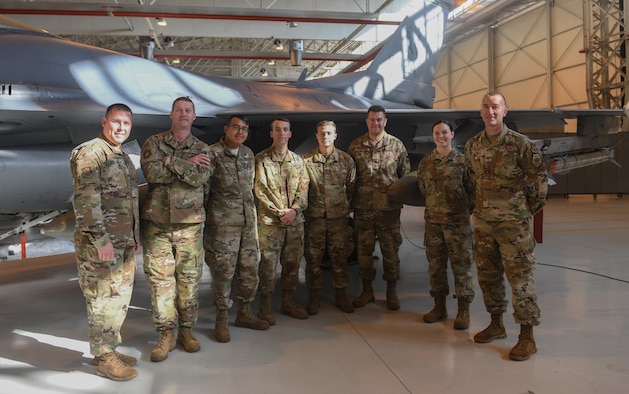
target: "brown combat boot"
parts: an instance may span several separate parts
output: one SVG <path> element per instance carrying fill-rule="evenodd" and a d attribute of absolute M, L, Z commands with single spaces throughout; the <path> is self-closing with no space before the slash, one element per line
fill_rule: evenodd
<path fill-rule="evenodd" d="M 352 305 L 356 308 L 360 308 L 363 307 L 369 303 L 375 302 L 375 298 L 372 285 L 372 281 L 364 279 L 362 281 L 363 287 L 361 295 L 360 295 L 352 301 Z"/>
<path fill-rule="evenodd" d="M 345 288 L 335 288 L 335 305 L 345 313 L 352 313 L 355 311 L 354 307 L 351 302 L 346 296 L 345 292 Z"/>
<path fill-rule="evenodd" d="M 463 330 L 468 329 L 470 324 L 469 305 L 469 301 L 460 299 L 458 299 L 458 310 L 457 315 L 454 322 L 454 329 L 459 330 Z"/>
<path fill-rule="evenodd" d="M 157 344 L 152 351 L 150 357 L 151 361 L 156 362 L 165 360 L 168 356 L 169 352 L 175 349 L 176 345 L 175 336 L 172 328 L 167 330 L 159 331 L 159 338 Z"/>
<path fill-rule="evenodd" d="M 122 354 L 116 351 L 114 351 L 120 360 L 126 364 L 130 366 L 136 365 L 137 361 L 138 360 L 134 357 Z M 96 356 L 91 360 L 91 365 L 96 366 L 98 366 L 100 362 L 100 357 Z"/>
<path fill-rule="evenodd" d="M 387 281 L 386 302 L 388 310 L 400 310 L 400 302 L 396 292 L 396 287 L 397 281 Z"/>
<path fill-rule="evenodd" d="M 238 327 L 248 328 L 256 330 L 267 330 L 270 325 L 268 321 L 258 318 L 251 312 L 249 303 L 241 302 L 239 305 L 238 313 L 235 322 L 235 326 Z"/>
<path fill-rule="evenodd" d="M 316 315 L 319 311 L 320 307 L 319 290 L 315 288 L 309 290 L 309 301 L 308 301 L 306 309 L 309 315 Z"/>
<path fill-rule="evenodd" d="M 489 326 L 484 330 L 478 333 L 474 337 L 474 341 L 478 343 L 488 343 L 496 339 L 506 338 L 507 336 L 503 323 L 502 313 L 498 314 L 491 314 L 491 322 Z"/>
<path fill-rule="evenodd" d="M 280 309 L 281 313 L 290 316 L 294 318 L 303 320 L 308 318 L 308 312 L 304 309 L 295 304 L 292 300 L 292 291 L 285 290 L 283 294 L 282 301 Z"/>
<path fill-rule="evenodd" d="M 199 351 L 201 347 L 199 342 L 192 333 L 192 329 L 188 327 L 179 327 L 177 341 L 182 344 L 185 350 L 190 353 Z"/>
<path fill-rule="evenodd" d="M 435 323 L 435 322 L 447 319 L 448 314 L 446 306 L 446 296 L 439 295 L 434 297 L 434 301 L 435 305 L 431 311 L 423 315 L 423 321 L 427 323 Z"/>
<path fill-rule="evenodd" d="M 536 344 L 533 335 L 533 325 L 521 325 L 521 332 L 519 336 L 519 340 L 515 347 L 511 351 L 509 355 L 509 359 L 516 361 L 521 361 L 528 360 L 531 356 L 533 354 L 537 352 Z"/>
<path fill-rule="evenodd" d="M 271 305 L 271 294 L 261 294 L 260 299 L 258 317 L 263 320 L 267 321 L 271 326 L 276 324 L 276 320 L 272 312 Z"/>
<path fill-rule="evenodd" d="M 98 366 L 97 375 L 105 377 L 115 381 L 127 381 L 133 379 L 138 375 L 138 371 L 120 360 L 115 352 L 109 352 L 99 357 L 100 360 Z"/>
<path fill-rule="evenodd" d="M 227 309 L 218 309 L 216 314 L 215 329 L 215 337 L 216 341 L 222 343 L 228 343 L 231 339 L 229 328 L 228 312 Z"/>

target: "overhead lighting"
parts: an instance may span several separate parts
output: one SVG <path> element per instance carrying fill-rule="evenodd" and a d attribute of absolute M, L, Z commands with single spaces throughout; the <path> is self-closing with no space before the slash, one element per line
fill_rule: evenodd
<path fill-rule="evenodd" d="M 157 20 L 157 25 L 162 26 L 162 27 L 167 26 L 167 21 L 163 18 L 156 18 Z"/>
<path fill-rule="evenodd" d="M 180 59 L 178 58 L 176 58 L 172 60 L 172 64 L 180 64 Z"/>
<path fill-rule="evenodd" d="M 274 66 L 276 63 L 274 59 L 269 59 L 271 60 L 268 60 L 267 64 L 270 66 Z"/>
<path fill-rule="evenodd" d="M 280 51 L 282 51 L 284 48 L 283 44 L 282 44 L 281 40 L 277 39 L 275 39 L 273 43 L 274 43 L 275 47 L 275 50 Z"/>
<path fill-rule="evenodd" d="M 261 68 L 260 71 L 261 76 L 263 77 L 267 77 L 268 75 L 268 73 L 265 68 Z"/>
<path fill-rule="evenodd" d="M 294 28 L 298 27 L 298 23 L 294 21 L 289 21 L 291 22 L 287 22 L 290 28 Z"/>

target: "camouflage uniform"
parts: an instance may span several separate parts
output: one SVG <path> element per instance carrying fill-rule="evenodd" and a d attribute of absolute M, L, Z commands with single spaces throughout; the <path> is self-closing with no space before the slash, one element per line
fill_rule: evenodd
<path fill-rule="evenodd" d="M 354 227 L 360 276 L 364 280 L 375 280 L 375 271 L 373 260 L 376 237 L 378 238 L 383 258 L 383 279 L 390 283 L 399 280 L 399 267 L 400 263 L 398 253 L 402 240 L 400 232 L 400 216 L 402 205 L 389 200 L 387 196 L 387 188 L 395 181 L 401 178 L 410 171 L 410 163 L 405 146 L 399 139 L 385 132 L 383 137 L 378 143 L 373 143 L 366 134 L 357 138 L 349 145 L 348 152 L 356 162 L 357 174 L 357 180 L 352 201 L 352 205 L 354 209 Z"/>
<path fill-rule="evenodd" d="M 478 277 L 487 311 L 492 314 L 503 314 L 506 310 L 504 273 L 512 288 L 512 301 L 516 323 L 524 325 L 538 325 L 540 321 L 540 312 L 535 291 L 533 272 L 536 264 L 534 252 L 535 241 L 530 228 L 530 218 L 544 206 L 547 193 L 547 172 L 538 148 L 527 137 L 505 127 L 500 134 L 491 142 L 483 131 L 468 141 L 465 147 L 466 158 L 475 176 L 476 192 L 476 202 L 473 216 L 475 257 L 478 271 Z"/>
<path fill-rule="evenodd" d="M 254 300 L 259 282 L 258 273 L 260 254 L 258 242 L 257 219 L 253 191 L 255 158 L 251 149 L 243 145 L 239 147 L 237 155 L 234 155 L 222 141 L 210 146 L 210 157 L 215 166 L 210 182 L 208 201 L 206 207 L 207 217 L 204 238 L 205 260 L 211 270 L 214 302 L 218 309 L 228 309 L 233 305 L 230 297 L 232 281 L 236 273 L 236 297 L 240 300 L 248 303 Z"/>
<path fill-rule="evenodd" d="M 298 281 L 299 267 L 303 253 L 304 231 L 304 218 L 303 211 L 307 208 L 309 179 L 304 163 L 301 157 L 290 151 L 287 152 L 283 161 L 272 146 L 255 155 L 255 178 L 254 189 L 258 202 L 258 225 L 261 255 L 259 270 L 261 295 L 273 294 L 275 285 L 275 272 L 277 261 L 281 263 L 281 281 L 280 285 L 283 290 L 295 291 Z M 283 225 L 280 220 L 279 209 L 295 209 L 297 214 L 293 224 L 289 226 Z"/>
<path fill-rule="evenodd" d="M 318 147 L 303 155 L 304 162 L 310 179 L 308 197 L 308 207 L 305 212 L 305 242 L 306 278 L 308 287 L 312 289 L 322 289 L 321 263 L 327 246 L 332 265 L 332 283 L 335 288 L 344 288 L 348 286 L 348 279 L 347 258 L 351 251 L 352 235 L 348 220 L 349 210 L 349 201 L 353 193 L 356 172 L 354 160 L 346 153 L 337 149 L 327 158 L 319 152 Z"/>
<path fill-rule="evenodd" d="M 142 148 L 141 166 L 149 185 L 147 200 L 142 209 L 142 233 L 144 257 L 144 271 L 150 286 L 154 325 L 158 331 L 173 329 L 178 326 L 191 328 L 196 323 L 198 315 L 198 282 L 202 274 L 202 240 L 205 217 L 204 204 L 204 187 L 209 178 L 211 169 L 188 162 L 187 159 L 202 153 L 208 153 L 208 146 L 190 134 L 184 141 L 177 141 L 170 130 L 147 138 Z M 161 161 L 166 156 L 166 162 Z"/>
<path fill-rule="evenodd" d="M 475 296 L 471 268 L 472 260 L 472 232 L 470 222 L 470 214 L 474 206 L 474 183 L 469 169 L 466 165 L 464 155 L 454 149 L 445 157 L 441 157 L 435 150 L 421 160 L 417 172 L 419 189 L 426 200 L 424 216 L 425 222 L 424 242 L 428 261 L 432 297 L 446 297 L 449 293 L 447 274 L 447 263 L 449 257 L 454 279 L 456 297 L 470 304 Z"/>
<path fill-rule="evenodd" d="M 88 331 L 91 355 L 99 356 L 112 352 L 121 342 L 120 329 L 126 317 L 133 287 L 135 268 L 135 251 L 139 238 L 139 216 L 137 175 L 133 164 L 128 156 L 121 148 L 110 145 L 101 133 L 99 137 L 78 146 L 72 152 L 70 162 L 74 188 L 73 205 L 76 217 L 75 242 L 79 284 L 86 300 L 88 319 Z M 110 241 L 114 247 L 115 260 L 105 262 L 99 260 L 97 248 L 106 246 Z"/>

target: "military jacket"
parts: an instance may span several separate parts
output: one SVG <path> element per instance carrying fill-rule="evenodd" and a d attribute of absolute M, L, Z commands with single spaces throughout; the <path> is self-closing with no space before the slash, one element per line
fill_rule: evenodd
<path fill-rule="evenodd" d="M 251 149 L 243 145 L 239 147 L 237 155 L 233 154 L 221 139 L 221 141 L 209 147 L 211 160 L 214 164 L 213 172 L 209 182 L 209 194 L 206 206 L 207 224 L 215 226 L 256 226 L 256 210 L 253 192 L 255 172 L 255 158 Z"/>
<path fill-rule="evenodd" d="M 331 155 L 327 158 L 319 152 L 318 147 L 302 155 L 310 179 L 308 195 L 308 207 L 305 212 L 306 217 L 335 218 L 349 215 L 349 202 L 352 196 L 354 188 L 356 173 L 355 163 L 349 154 L 335 148 Z"/>
<path fill-rule="evenodd" d="M 401 140 L 385 132 L 382 140 L 375 144 L 370 140 L 367 133 L 357 138 L 349 145 L 348 152 L 356 162 L 357 178 L 351 205 L 358 209 L 381 210 L 393 210 L 402 208 L 402 204 L 390 201 L 387 195 L 387 189 L 392 183 L 406 175 L 410 170 L 410 163 L 406 148 Z"/>
<path fill-rule="evenodd" d="M 205 221 L 204 200 L 204 189 L 211 174 L 212 166 L 199 166 L 186 160 L 201 153 L 209 153 L 208 146 L 190 134 L 185 140 L 180 142 L 175 139 L 173 133 L 169 130 L 148 138 L 143 145 L 142 149 L 141 164 L 144 175 L 149 184 L 147 199 L 142 210 L 142 218 L 159 223 L 201 223 Z M 165 163 L 161 160 L 166 157 Z"/>
<path fill-rule="evenodd" d="M 466 165 L 464 155 L 453 148 L 446 157 L 441 157 L 435 150 L 420 161 L 417 172 L 419 189 L 426 201 L 424 215 L 425 220 L 434 223 L 443 224 L 463 221 L 468 222 L 475 203 L 475 197 L 473 177 L 470 170 Z"/>
<path fill-rule="evenodd" d="M 476 193 L 476 202 L 474 215 L 485 221 L 495 221 L 520 220 L 528 218 L 542 209 L 545 203 L 548 189 L 548 174 L 538 147 L 527 137 L 510 129 L 505 126 L 494 142 L 488 139 L 484 131 L 471 138 L 466 144 L 465 149 L 466 159 L 475 177 Z"/>
<path fill-rule="evenodd" d="M 139 241 L 139 208 L 137 174 L 131 159 L 121 148 L 110 145 L 102 134 L 97 138 L 86 142 L 74 148 L 71 154 L 70 164 L 74 187 L 73 204 L 76 219 L 75 236 L 75 244 L 80 245 L 87 245 L 91 244 L 98 248 L 106 246 L 110 241 L 115 248 L 123 248 L 136 245 Z"/>
<path fill-rule="evenodd" d="M 282 161 L 272 146 L 255 155 L 255 174 L 254 191 L 258 201 L 258 220 L 265 224 L 281 225 L 279 209 L 294 209 L 297 213 L 294 224 L 303 223 L 304 219 L 303 211 L 308 207 L 308 196 L 309 178 L 302 158 L 298 155 L 289 150 Z"/>

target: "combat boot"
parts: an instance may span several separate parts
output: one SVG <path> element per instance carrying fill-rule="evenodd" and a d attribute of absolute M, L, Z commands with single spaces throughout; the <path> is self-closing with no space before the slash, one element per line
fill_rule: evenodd
<path fill-rule="evenodd" d="M 151 361 L 155 362 L 164 361 L 168 356 L 169 352 L 175 349 L 176 345 L 175 337 L 173 329 L 168 329 L 159 332 L 159 338 L 157 344 L 152 351 L 150 357 Z"/>
<path fill-rule="evenodd" d="M 215 329 L 215 338 L 217 342 L 224 343 L 229 342 L 231 339 L 229 328 L 228 312 L 227 309 L 218 309 L 216 314 Z"/>
<path fill-rule="evenodd" d="M 396 287 L 397 281 L 387 281 L 386 302 L 388 310 L 400 310 L 400 302 L 396 292 Z"/>
<path fill-rule="evenodd" d="M 447 319 L 448 314 L 446 306 L 446 296 L 439 295 L 434 297 L 434 301 L 435 305 L 434 308 L 423 316 L 423 321 L 427 323 L 435 323 L 435 322 Z"/>
<path fill-rule="evenodd" d="M 356 298 L 352 301 L 352 305 L 356 308 L 360 308 L 363 307 L 369 303 L 375 302 L 375 298 L 372 285 L 372 281 L 370 280 L 362 279 L 363 287 L 361 295 Z"/>
<path fill-rule="evenodd" d="M 256 330 L 267 330 L 270 326 L 268 321 L 260 319 L 253 315 L 250 309 L 250 304 L 247 302 L 241 302 L 239 305 L 237 316 L 235 320 L 235 326 L 239 327 L 248 328 Z"/>
<path fill-rule="evenodd" d="M 458 299 L 458 310 L 457 315 L 454 322 L 454 329 L 459 330 L 464 330 L 468 328 L 470 324 L 469 305 L 469 301 L 460 299 Z"/>
<path fill-rule="evenodd" d="M 127 381 L 133 379 L 138 375 L 138 371 L 120 360 L 115 352 L 110 352 L 98 357 L 100 359 L 97 370 L 97 375 L 105 377 L 115 381 Z"/>
<path fill-rule="evenodd" d="M 335 288 L 335 305 L 345 313 L 352 313 L 355 311 L 354 307 L 351 302 L 346 296 L 345 292 L 345 288 Z"/>
<path fill-rule="evenodd" d="M 309 290 L 309 301 L 308 301 L 306 309 L 309 315 L 316 315 L 319 311 L 320 307 L 319 290 L 315 288 Z"/>
<path fill-rule="evenodd" d="M 188 352 L 193 353 L 191 352 L 196 352 L 200 350 L 200 344 L 193 334 L 191 328 L 187 327 L 179 327 L 177 339 L 178 342 L 183 345 L 184 349 Z"/>
<path fill-rule="evenodd" d="M 509 355 L 509 359 L 516 361 L 523 361 L 529 359 L 531 355 L 537 352 L 536 344 L 533 335 L 533 329 L 532 325 L 521 325 L 521 331 L 519 336 L 519 340 L 515 347 L 511 351 Z"/>
<path fill-rule="evenodd" d="M 258 317 L 263 320 L 267 321 L 271 326 L 276 324 L 276 320 L 272 312 L 271 305 L 271 298 L 270 294 L 261 294 L 260 299 Z"/>
<path fill-rule="evenodd" d="M 138 360 L 134 357 L 122 354 L 116 351 L 114 351 L 120 360 L 126 364 L 130 366 L 136 365 L 137 361 Z M 98 366 L 100 362 L 100 357 L 96 356 L 91 360 L 91 365 L 96 366 Z"/>
<path fill-rule="evenodd" d="M 474 337 L 474 341 L 478 343 L 488 343 L 496 339 L 506 338 L 507 336 L 503 323 L 503 319 L 502 312 L 498 314 L 491 314 L 491 322 L 489 326 L 484 330 L 478 333 Z"/>
<path fill-rule="evenodd" d="M 280 310 L 283 314 L 290 316 L 297 319 L 307 319 L 309 315 L 307 311 L 303 308 L 302 308 L 295 304 L 292 300 L 292 291 L 285 290 L 283 294 Z"/>

